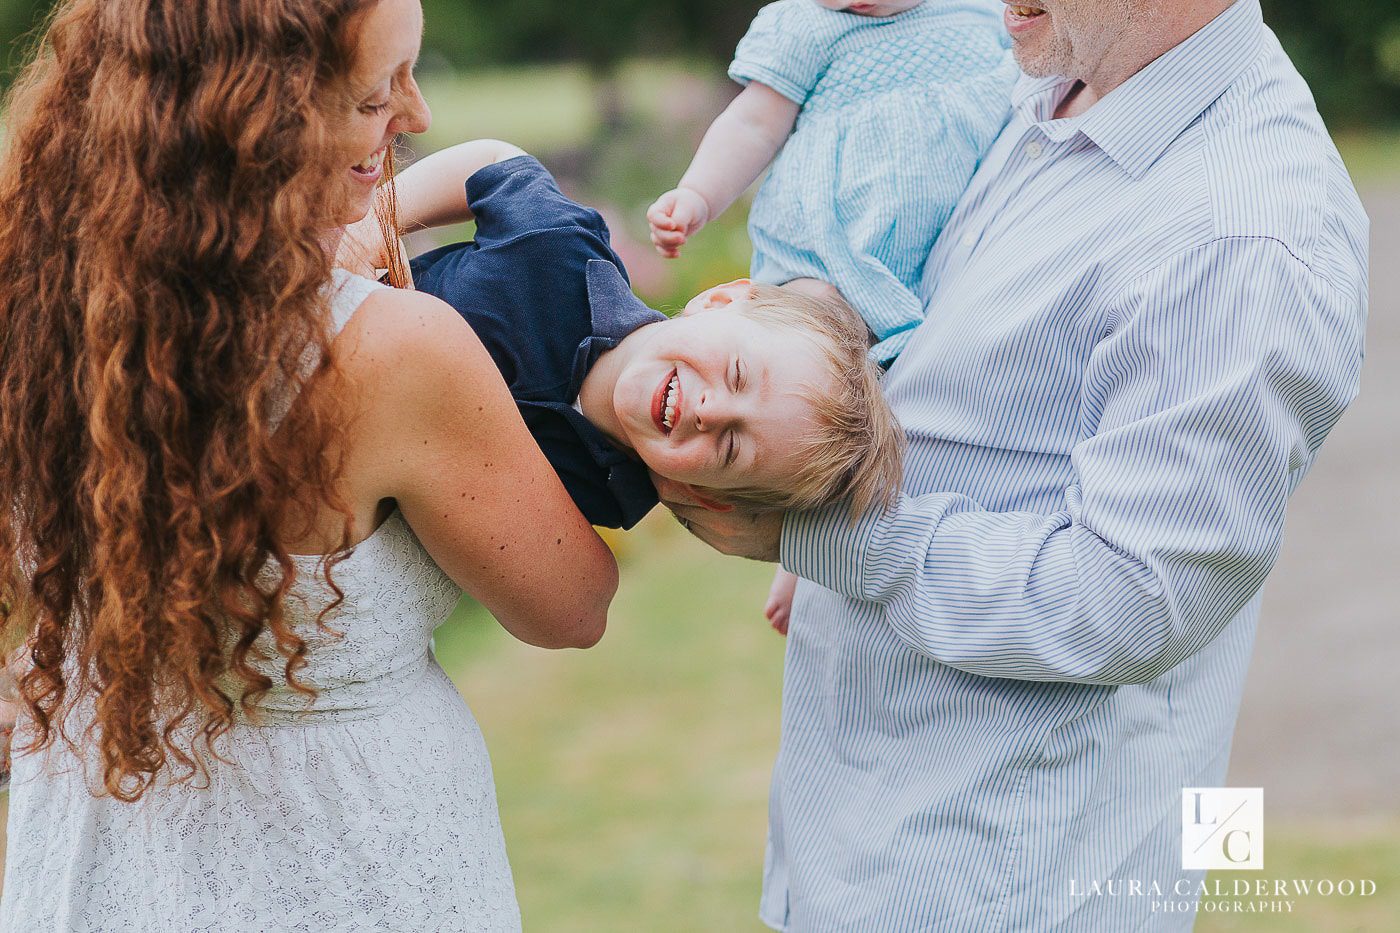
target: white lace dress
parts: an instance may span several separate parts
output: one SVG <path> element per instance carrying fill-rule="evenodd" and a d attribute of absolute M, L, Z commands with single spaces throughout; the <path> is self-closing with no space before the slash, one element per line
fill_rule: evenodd
<path fill-rule="evenodd" d="M 240 722 L 218 747 L 228 763 L 211 762 L 208 786 L 160 784 L 132 805 L 89 792 L 96 770 L 81 753 L 57 743 L 46 752 L 16 758 L 11 795 L 0 931 L 23 931 L 180 931 L 473 931 L 519 930 L 520 919 L 502 835 L 487 749 L 471 713 L 431 654 L 429 638 L 460 598 L 460 590 L 434 563 L 397 510 L 333 572 L 346 601 L 327 621 L 344 637 L 313 633 L 309 666 L 301 677 L 320 691 L 312 704 L 283 686 L 264 699 L 265 721 L 257 727 Z M 328 595 L 313 578 L 315 558 L 298 558 L 301 575 L 288 608 L 309 633 Z M 342 326 L 376 284 L 338 274 L 333 305 Z"/>

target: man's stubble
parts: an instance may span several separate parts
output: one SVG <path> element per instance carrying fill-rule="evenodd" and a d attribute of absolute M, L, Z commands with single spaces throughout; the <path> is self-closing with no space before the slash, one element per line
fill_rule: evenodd
<path fill-rule="evenodd" d="M 1039 0 L 1046 9 L 1049 20 L 1031 40 L 1015 42 L 1013 49 L 1017 61 L 1024 73 L 1032 77 L 1058 76 L 1091 83 L 1107 58 L 1133 57 L 1135 48 L 1153 45 L 1152 29 L 1158 18 L 1156 8 L 1162 0 Z"/>

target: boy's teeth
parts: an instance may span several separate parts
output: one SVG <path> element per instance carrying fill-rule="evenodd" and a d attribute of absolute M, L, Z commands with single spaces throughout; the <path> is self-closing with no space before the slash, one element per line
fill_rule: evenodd
<path fill-rule="evenodd" d="M 678 376 L 672 378 L 669 384 L 665 401 L 665 405 L 663 417 L 663 423 L 668 430 L 672 429 L 675 412 L 675 402 L 678 389 Z"/>
<path fill-rule="evenodd" d="M 1044 10 L 1034 7 L 1014 5 L 1010 5 L 1010 11 L 1015 15 L 1029 18 L 1041 14 Z"/>

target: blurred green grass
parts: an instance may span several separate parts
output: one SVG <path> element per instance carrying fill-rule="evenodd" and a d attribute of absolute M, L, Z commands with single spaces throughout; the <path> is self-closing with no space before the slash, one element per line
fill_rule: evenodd
<path fill-rule="evenodd" d="M 623 578 L 605 640 L 587 652 L 549 653 L 514 643 L 479 610 L 467 604 L 438 633 L 438 656 L 471 704 L 491 748 L 503 823 L 527 930 L 575 933 L 587 931 L 731 931 L 763 929 L 756 918 L 763 859 L 768 779 L 777 749 L 783 644 L 760 616 L 772 568 L 717 555 L 692 540 L 662 513 L 619 540 Z M 1373 878 L 1379 883 L 1375 898 L 1300 898 L 1292 915 L 1201 914 L 1196 930 L 1210 932 L 1393 930 L 1400 915 L 1400 819 L 1363 824 L 1269 821 L 1265 872 L 1220 874 L 1222 878 Z"/>
<path fill-rule="evenodd" d="M 1347 931 L 1393 931 L 1400 928 L 1400 813 L 1387 819 L 1371 821 L 1294 822 L 1265 821 L 1265 868 L 1257 872 L 1219 872 L 1211 877 L 1231 886 L 1235 879 L 1272 881 L 1278 879 L 1373 879 L 1378 889 L 1373 897 L 1313 897 L 1297 899 L 1292 913 L 1258 914 L 1203 913 L 1196 927 L 1197 933 L 1343 933 Z"/>
<path fill-rule="evenodd" d="M 514 642 L 470 603 L 438 633 L 438 653 L 477 715 L 492 752 L 503 823 L 528 930 L 755 930 L 765 831 L 768 781 L 777 739 L 783 643 L 760 615 L 771 567 L 722 558 L 696 544 L 667 518 L 657 513 L 619 543 L 624 569 L 607 636 L 598 648 L 585 652 L 544 652 Z"/>
<path fill-rule="evenodd" d="M 469 139 L 487 137 L 508 140 L 532 152 L 551 152 L 574 144 L 596 132 L 597 122 L 593 85 L 586 69 L 581 66 L 557 65 L 462 74 L 442 72 L 423 78 L 422 86 L 433 115 L 432 128 L 420 138 L 423 151 L 429 152 Z"/>
<path fill-rule="evenodd" d="M 1350 132 L 1337 135 L 1336 140 L 1340 152 L 1356 184 L 1363 188 L 1375 185 L 1394 187 L 1400 184 L 1400 128 L 1378 128 L 1366 133 Z"/>

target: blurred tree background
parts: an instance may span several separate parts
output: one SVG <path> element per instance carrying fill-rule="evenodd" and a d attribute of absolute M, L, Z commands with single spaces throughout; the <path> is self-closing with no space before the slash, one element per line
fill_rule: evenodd
<path fill-rule="evenodd" d="M 726 59 L 760 3 L 755 0 L 547 0 L 423 0 L 429 23 L 427 42 L 429 63 L 465 70 L 507 64 L 573 61 L 606 74 L 622 60 L 635 57 L 681 56 L 716 63 Z M 1400 8 L 1356 0 L 1262 0 L 1265 16 L 1311 84 L 1323 114 L 1335 128 L 1354 128 L 1378 121 L 1400 121 Z M 0 37 L 10 49 L 10 64 L 15 63 L 14 38 L 27 32 L 51 6 L 54 0 L 0 0 Z"/>

